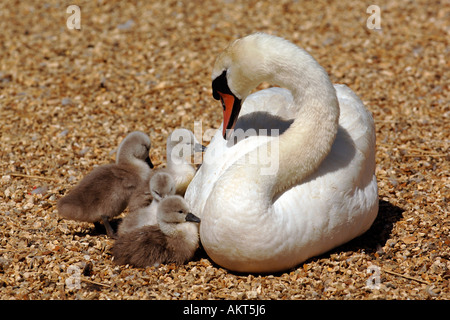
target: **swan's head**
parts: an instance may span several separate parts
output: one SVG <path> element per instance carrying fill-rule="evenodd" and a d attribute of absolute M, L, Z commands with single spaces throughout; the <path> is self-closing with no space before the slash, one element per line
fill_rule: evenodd
<path fill-rule="evenodd" d="M 270 81 L 270 74 L 266 66 L 267 49 L 277 45 L 277 41 L 286 41 L 277 37 L 262 33 L 256 33 L 237 40 L 233 42 L 217 57 L 212 74 L 212 83 L 213 97 L 222 103 L 224 119 L 223 128 L 223 137 L 227 139 L 227 134 L 234 126 L 236 122 L 243 102 L 252 90 L 264 81 Z"/>
<path fill-rule="evenodd" d="M 294 44 L 282 38 L 262 33 L 255 33 L 232 42 L 217 58 L 212 73 L 212 89 L 214 98 L 221 101 L 224 115 L 223 134 L 225 140 L 236 123 L 242 103 L 252 90 L 264 81 L 287 88 L 293 93 L 299 88 L 313 85 L 315 80 L 310 80 L 323 72 L 319 64 L 305 51 Z M 293 74 L 301 76 L 294 79 Z"/>
<path fill-rule="evenodd" d="M 167 150 L 167 158 L 174 162 L 178 159 L 190 162 L 191 156 L 196 152 L 201 152 L 205 151 L 205 146 L 201 145 L 192 132 L 187 129 L 181 128 L 173 131 L 168 137 L 166 146 Z"/>
<path fill-rule="evenodd" d="M 188 222 L 194 222 L 199 223 L 201 219 L 191 213 L 188 205 L 182 196 L 175 195 L 167 196 L 167 197 L 161 201 L 158 207 L 157 215 L 159 223 L 170 224 L 174 224 Z"/>
<path fill-rule="evenodd" d="M 117 164 L 126 162 L 131 163 L 135 162 L 137 160 L 144 161 L 148 164 L 150 168 L 154 168 L 149 155 L 149 151 L 151 147 L 150 139 L 148 135 L 142 132 L 138 131 L 134 131 L 126 136 L 122 142 L 121 142 L 117 151 L 116 162 Z"/>
<path fill-rule="evenodd" d="M 150 191 L 153 199 L 159 202 L 167 196 L 175 194 L 176 188 L 175 183 L 171 175 L 167 173 L 163 172 L 156 172 L 152 177 L 150 181 Z"/>

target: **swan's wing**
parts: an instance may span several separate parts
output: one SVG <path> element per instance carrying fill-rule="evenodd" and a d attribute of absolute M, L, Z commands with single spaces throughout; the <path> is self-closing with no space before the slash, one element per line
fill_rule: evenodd
<path fill-rule="evenodd" d="M 321 240 L 327 238 L 331 240 L 334 245 L 343 243 L 364 232 L 370 227 L 378 212 L 378 201 L 377 182 L 374 174 L 375 168 L 375 134 L 373 118 L 362 102 L 351 89 L 344 85 L 335 85 L 336 91 L 340 106 L 339 128 L 336 139 L 329 154 L 322 163 L 318 170 L 305 181 L 282 194 L 274 203 L 272 211 L 280 219 L 287 219 L 283 224 L 286 229 L 278 235 L 283 238 L 283 234 L 295 234 L 299 236 L 284 239 L 283 243 L 287 246 L 302 246 L 308 249 L 301 252 L 307 258 L 321 253 L 330 249 L 330 242 Z M 315 246 L 307 245 L 309 243 L 315 243 Z"/>

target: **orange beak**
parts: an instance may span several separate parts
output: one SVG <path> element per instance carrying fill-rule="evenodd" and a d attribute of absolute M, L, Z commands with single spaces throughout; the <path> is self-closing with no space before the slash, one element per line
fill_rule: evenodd
<path fill-rule="evenodd" d="M 241 107 L 241 101 L 231 94 L 221 93 L 223 92 L 218 92 L 223 108 L 223 132 L 222 132 L 224 139 L 228 138 L 232 129 L 233 129 L 236 123 Z"/>

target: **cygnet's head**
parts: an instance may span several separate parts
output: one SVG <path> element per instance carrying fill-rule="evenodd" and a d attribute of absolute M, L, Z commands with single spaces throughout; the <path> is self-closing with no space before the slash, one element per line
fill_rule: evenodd
<path fill-rule="evenodd" d="M 192 132 L 187 129 L 181 128 L 173 131 L 169 136 L 167 140 L 167 158 L 169 162 L 170 160 L 176 164 L 177 159 L 186 161 L 190 162 L 191 156 L 196 152 L 200 152 L 205 151 L 206 147 L 200 144 Z M 182 162 L 178 163 L 181 164 Z"/>
<path fill-rule="evenodd" d="M 201 219 L 191 213 L 188 205 L 183 197 L 176 195 L 168 196 L 161 201 L 158 207 L 158 222 L 162 222 L 168 224 L 190 222 L 194 222 L 199 223 Z"/>
<path fill-rule="evenodd" d="M 148 135 L 142 132 L 138 131 L 134 131 L 126 136 L 120 144 L 117 151 L 116 160 L 116 164 L 125 163 L 132 163 L 137 160 L 144 161 L 152 168 L 154 168 L 149 156 L 149 151 L 151 146 L 150 139 Z"/>
<path fill-rule="evenodd" d="M 170 174 L 163 172 L 156 172 L 152 177 L 150 181 L 150 191 L 153 199 L 159 202 L 160 201 L 167 196 L 175 194 L 176 190 L 175 182 Z"/>

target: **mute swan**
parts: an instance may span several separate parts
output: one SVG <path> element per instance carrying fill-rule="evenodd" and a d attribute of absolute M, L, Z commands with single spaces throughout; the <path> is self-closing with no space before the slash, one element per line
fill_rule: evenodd
<path fill-rule="evenodd" d="M 368 230 L 376 217 L 378 210 L 377 184 L 375 174 L 375 135 L 373 118 L 356 94 L 345 85 L 333 85 L 324 69 L 304 50 L 282 38 L 258 33 L 234 41 L 217 58 L 212 73 L 213 97 L 223 103 L 224 122 L 209 145 L 203 163 L 186 191 L 185 197 L 191 208 L 202 220 L 200 227 L 200 239 L 207 254 L 218 264 L 231 270 L 242 272 L 273 272 L 287 270 L 314 256 L 321 254 L 354 238 Z M 251 90 L 264 81 L 280 86 L 250 94 Z M 258 129 L 278 129 L 279 135 L 271 132 Z M 242 136 L 242 131 L 251 133 Z"/>
<path fill-rule="evenodd" d="M 143 132 L 135 131 L 126 136 L 119 146 L 115 164 L 107 164 L 97 167 L 84 177 L 75 188 L 57 202 L 57 207 L 58 213 L 63 217 L 68 219 L 95 223 L 101 221 L 104 223 L 108 236 L 115 237 L 114 232 L 108 220 L 120 214 L 127 206 L 134 192 L 139 192 L 148 187 L 148 183 L 153 165 L 150 160 L 149 154 L 150 144 L 150 138 Z"/>
<path fill-rule="evenodd" d="M 166 143 L 167 161 L 167 167 L 158 170 L 158 171 L 166 172 L 170 174 L 174 180 L 176 185 L 176 194 L 183 196 L 196 171 L 192 164 L 191 157 L 195 152 L 200 152 L 205 150 L 205 147 L 201 145 L 190 130 L 182 128 L 178 129 L 175 129 L 169 136 Z"/>
<path fill-rule="evenodd" d="M 150 204 L 141 205 L 141 203 L 133 203 L 134 199 L 131 200 L 129 206 L 129 213 L 124 218 L 120 224 L 117 231 L 119 235 L 133 230 L 146 225 L 153 225 L 157 224 L 157 209 L 160 202 L 163 199 L 167 196 L 175 194 L 175 184 L 171 175 L 163 172 L 157 172 L 150 178 L 150 193 L 153 198 Z M 141 202 L 140 199 L 137 201 Z"/>
<path fill-rule="evenodd" d="M 157 265 L 161 263 L 172 263 L 181 264 L 191 259 L 198 247 L 199 236 L 198 235 L 198 224 L 200 220 L 198 217 L 191 213 L 184 199 L 180 196 L 176 195 L 171 195 L 162 200 L 158 207 L 157 215 L 158 221 L 158 226 L 144 226 L 123 234 L 116 240 L 113 246 L 112 251 L 115 264 L 129 264 L 139 267 L 143 267 Z"/>

